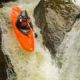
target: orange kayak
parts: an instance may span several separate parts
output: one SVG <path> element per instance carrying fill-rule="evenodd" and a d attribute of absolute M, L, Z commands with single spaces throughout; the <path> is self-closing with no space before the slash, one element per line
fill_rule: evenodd
<path fill-rule="evenodd" d="M 30 30 L 29 34 L 26 35 L 19 30 L 16 25 L 17 20 L 19 15 L 20 15 L 20 14 L 22 10 L 18 7 L 16 6 L 12 8 L 11 15 L 11 22 L 12 24 L 17 37 L 17 38 L 19 41 L 22 47 L 26 50 L 31 52 L 34 51 L 34 34 L 32 28 L 30 26 Z"/>

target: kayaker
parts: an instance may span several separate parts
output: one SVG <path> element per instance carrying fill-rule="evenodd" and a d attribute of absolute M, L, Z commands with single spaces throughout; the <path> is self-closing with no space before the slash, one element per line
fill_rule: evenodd
<path fill-rule="evenodd" d="M 34 32 L 31 27 L 29 27 L 29 32 L 26 32 L 28 30 L 27 28 L 24 29 L 23 27 L 26 27 L 25 25 L 24 26 L 22 26 L 22 23 L 21 26 L 17 25 L 17 21 L 18 23 L 25 22 L 25 19 L 23 20 L 23 17 L 22 17 L 25 14 L 25 11 L 22 11 L 22 9 L 19 7 L 18 6 L 15 6 L 12 8 L 12 10 L 11 10 L 11 23 L 12 23 L 17 38 L 21 46 L 25 50 L 31 52 L 35 50 L 35 36 L 34 36 Z M 20 15 L 22 16 L 20 17 Z M 22 17 L 22 18 L 21 17 Z M 19 22 L 18 21 L 19 21 Z M 23 29 L 22 29 L 23 28 Z M 27 30 L 26 30 L 27 29 Z"/>
<path fill-rule="evenodd" d="M 26 11 L 24 11 L 26 10 L 22 11 L 18 18 L 17 23 L 16 22 L 17 27 L 25 33 L 27 33 L 25 34 L 29 33 L 30 29 L 30 26 L 33 30 L 33 27 L 30 19 Z"/>

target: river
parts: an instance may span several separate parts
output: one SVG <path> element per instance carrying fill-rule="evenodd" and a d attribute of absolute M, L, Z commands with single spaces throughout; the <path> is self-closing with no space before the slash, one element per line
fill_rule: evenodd
<path fill-rule="evenodd" d="M 55 60 L 51 58 L 51 55 L 47 48 L 42 44 L 43 40 L 42 35 L 40 33 L 40 29 L 36 26 L 34 16 L 33 18 L 34 9 L 39 2 L 41 0 L 28 0 L 22 1 L 24 0 L 19 0 L 16 2 L 12 2 L 6 3 L 4 7 L 0 10 L 0 14 L 4 17 L 0 17 L 0 21 L 2 33 L 2 49 L 5 55 L 8 55 L 10 59 L 13 66 L 13 68 L 16 74 L 16 79 L 14 80 L 80 80 L 80 43 L 80 20 L 78 20 L 75 22 L 71 31 L 65 35 L 65 37 L 63 41 L 57 50 L 57 57 L 58 59 Z M 30 17 L 31 17 L 32 23 L 34 27 L 34 33 L 35 31 L 38 35 L 38 38 L 35 39 L 35 51 L 31 53 L 24 50 L 23 50 L 18 41 L 16 37 L 12 26 L 10 20 L 10 15 L 11 9 L 13 5 L 17 5 L 23 9 L 26 9 Z M 9 76 L 10 74 L 7 70 L 8 78 L 7 80 L 13 80 L 14 75 L 10 76 Z M 75 0 L 72 0 L 75 5 L 79 6 L 79 0 L 77 0 L 75 3 Z M 60 63 L 61 63 L 61 67 L 59 68 L 56 63 L 56 60 Z"/>
<path fill-rule="evenodd" d="M 39 2 L 41 0 L 31 0 L 27 1 L 29 0 L 22 1 L 24 0 L 19 0 L 16 2 L 10 2 L 5 4 L 3 8 L 2 8 L 0 13 L 1 13 L 3 17 L 1 17 L 0 21 L 2 33 L 2 49 L 5 55 L 8 55 L 10 59 L 13 66 L 13 68 L 16 74 L 16 80 L 58 80 L 59 76 L 59 70 L 55 63 L 55 60 L 53 59 L 51 59 L 51 57 L 50 53 L 46 47 L 41 43 L 43 42 L 42 35 L 40 33 L 40 29 L 36 26 L 35 21 L 33 15 L 34 9 Z M 12 6 L 15 6 L 13 5 L 17 5 L 19 6 L 23 9 L 26 9 L 30 17 L 31 17 L 32 23 L 34 27 L 34 33 L 35 31 L 38 35 L 38 38 L 35 39 L 35 51 L 31 53 L 29 52 L 25 52 L 27 51 L 23 50 L 18 41 L 16 37 L 12 26 L 10 20 L 10 14 Z M 10 74 L 7 70 L 8 78 L 7 80 L 13 80 L 14 75 L 10 76 L 9 76 Z"/>

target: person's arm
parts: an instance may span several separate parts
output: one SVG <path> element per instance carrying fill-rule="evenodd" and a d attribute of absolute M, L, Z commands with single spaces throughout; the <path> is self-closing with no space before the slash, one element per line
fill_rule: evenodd
<path fill-rule="evenodd" d="M 33 29 L 33 26 L 31 22 L 31 19 L 29 17 L 28 22 L 29 24 L 32 29 Z"/>
<path fill-rule="evenodd" d="M 33 30 L 33 26 L 31 22 L 30 21 L 30 26 Z"/>

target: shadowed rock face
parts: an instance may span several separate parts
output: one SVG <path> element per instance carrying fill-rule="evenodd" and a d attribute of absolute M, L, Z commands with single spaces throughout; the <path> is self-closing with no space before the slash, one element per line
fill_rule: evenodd
<path fill-rule="evenodd" d="M 5 57 L 1 49 L 1 28 L 0 30 L 0 80 L 6 80 L 7 79 L 6 66 L 7 65 L 5 59 Z"/>
<path fill-rule="evenodd" d="M 3 0 L 3 2 L 15 1 L 17 0 Z"/>
<path fill-rule="evenodd" d="M 13 68 L 13 66 L 9 57 L 7 56 L 9 55 L 5 55 L 6 62 L 7 66 L 6 64 L 7 77 L 8 80 L 17 80 L 16 74 Z"/>
<path fill-rule="evenodd" d="M 2 38 L 1 33 L 2 35 L 1 30 L 0 28 L 0 80 L 8 80 L 6 79 L 12 80 L 16 80 L 16 74 L 13 68 L 13 64 L 12 66 L 11 61 L 8 56 L 9 55 L 4 55 L 4 52 L 3 54 L 1 46 L 2 44 L 1 45 L 2 40 L 1 42 Z"/>
<path fill-rule="evenodd" d="M 56 51 L 61 42 L 63 41 L 65 33 L 70 31 L 72 27 L 72 25 L 74 22 L 77 14 L 78 16 L 79 12 L 79 11 L 76 7 L 71 1 L 72 0 L 41 0 L 37 7 L 35 8 L 34 15 L 36 22 L 37 25 L 39 25 L 37 26 L 41 28 L 41 31 L 43 35 L 44 40 L 44 44 L 48 47 L 52 54 L 54 54 Z"/>

